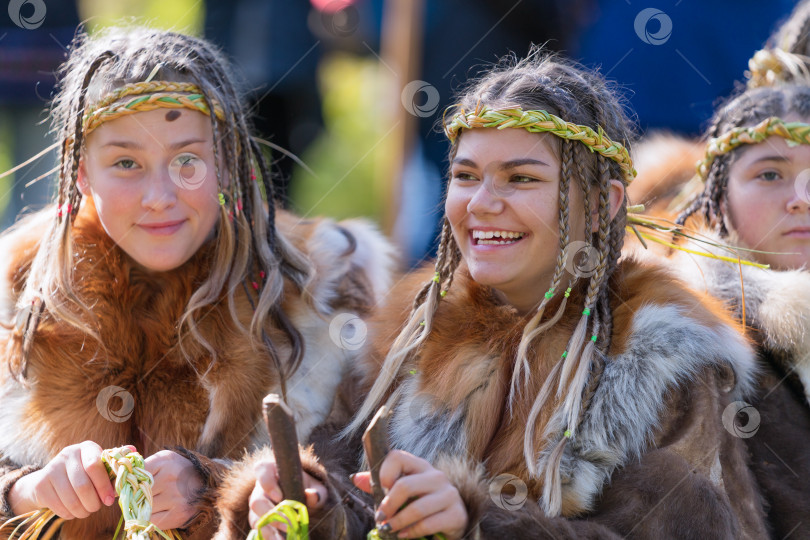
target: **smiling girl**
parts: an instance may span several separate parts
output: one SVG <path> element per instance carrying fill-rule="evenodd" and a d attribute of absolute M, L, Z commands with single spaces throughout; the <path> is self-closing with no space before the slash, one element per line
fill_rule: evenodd
<path fill-rule="evenodd" d="M 706 156 L 698 168 L 705 188 L 678 220 L 707 227 L 716 240 L 756 252 L 740 251 L 740 256 L 770 265 L 770 269 L 751 268 L 699 257 L 694 260 L 679 260 L 683 273 L 697 287 L 721 299 L 750 330 L 759 354 L 755 393 L 747 399 L 742 423 L 749 428 L 743 435 L 751 456 L 752 469 L 761 488 L 774 538 L 810 536 L 807 512 L 810 507 L 810 487 L 805 480 L 810 473 L 810 311 L 807 304 L 810 297 L 810 166 L 810 87 L 792 85 L 748 90 L 719 109 L 709 130 Z"/>
<path fill-rule="evenodd" d="M 446 132 L 451 143 L 444 226 L 435 266 L 415 273 L 396 285 L 370 327 L 374 348 L 368 359 L 367 396 L 347 431 L 355 436 L 383 402 L 392 408 L 389 436 L 394 449 L 383 462 L 379 476 L 386 494 L 374 518 L 379 528 L 407 539 L 441 532 L 448 538 L 661 538 L 668 537 L 759 538 L 765 535 L 762 513 L 740 442 L 722 427 L 722 412 L 751 384 L 753 353 L 719 306 L 697 295 L 662 270 L 620 257 L 626 221 L 625 187 L 635 173 L 625 145 L 632 136 L 624 109 L 599 76 L 535 52 L 526 61 L 502 63 L 473 82 L 447 117 Z M 351 472 L 359 447 L 339 447 L 314 440 L 320 464 L 309 466 L 307 481 L 323 494 L 312 506 L 315 538 L 329 537 L 320 531 L 348 530 L 346 537 L 357 539 L 370 520 L 359 505 L 341 505 L 340 471 Z M 280 499 L 272 456 L 267 456 L 244 476 L 254 487 L 250 502 L 253 520 Z M 355 485 L 369 490 L 369 473 L 354 475 Z"/>
<path fill-rule="evenodd" d="M 331 337 L 330 321 L 340 312 L 367 313 L 385 288 L 390 249 L 372 227 L 360 222 L 303 221 L 277 209 L 265 158 L 250 134 L 246 114 L 223 59 L 207 42 L 192 37 L 143 28 L 112 29 L 94 37 L 80 36 L 72 47 L 52 114 L 62 156 L 55 204 L 22 220 L 1 238 L 2 315 L 11 322 L 1 336 L 0 395 L 0 520 L 46 507 L 65 520 L 59 539 L 111 539 L 119 514 L 113 506 L 115 491 L 100 458 L 102 449 L 131 444 L 146 457 L 146 467 L 154 476 L 152 520 L 160 529 L 180 529 L 185 538 L 210 539 L 217 524 L 213 505 L 223 472 L 246 451 L 270 443 L 261 418 L 261 399 L 270 391 L 282 393 L 297 415 L 299 438 L 304 441 L 331 410 L 341 378 L 357 353 Z"/>

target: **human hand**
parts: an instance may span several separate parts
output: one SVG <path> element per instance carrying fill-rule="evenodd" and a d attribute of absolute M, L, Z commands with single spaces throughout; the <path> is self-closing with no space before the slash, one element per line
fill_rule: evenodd
<path fill-rule="evenodd" d="M 385 529 L 402 538 L 417 538 L 442 532 L 449 540 L 461 538 L 467 526 L 468 518 L 466 508 L 457 489 L 442 471 L 438 470 L 425 460 L 403 451 L 395 450 L 387 455 L 380 468 L 380 484 L 387 492 L 378 509 L 376 520 Z M 354 484 L 362 490 L 371 493 L 370 472 L 362 472 L 354 476 Z"/>
<path fill-rule="evenodd" d="M 9 493 L 9 503 L 16 516 L 47 507 L 59 517 L 68 520 L 87 517 L 100 509 L 102 505 L 111 506 L 115 501 L 116 493 L 107 471 L 101 460 L 102 448 L 93 441 L 86 441 L 63 448 L 43 469 L 22 477 L 13 486 Z"/>
<path fill-rule="evenodd" d="M 202 480 L 192 464 L 189 460 L 173 451 L 162 450 L 145 459 L 145 468 L 154 476 L 153 495 L 153 504 L 151 521 L 160 529 L 165 530 L 181 528 L 193 518 L 197 512 L 194 500 L 203 486 Z"/>
<path fill-rule="evenodd" d="M 283 500 L 283 495 L 278 483 L 278 471 L 274 459 L 266 459 L 257 462 L 254 466 L 254 471 L 256 475 L 256 483 L 249 500 L 249 521 L 251 528 L 255 528 L 259 520 L 277 504 Z M 323 507 L 328 495 L 326 487 L 316 479 L 304 472 L 304 481 L 306 506 L 311 510 Z M 261 532 L 264 537 L 268 539 L 280 540 L 284 538 L 279 532 L 285 530 L 284 523 L 275 523 L 270 526 L 264 527 Z"/>

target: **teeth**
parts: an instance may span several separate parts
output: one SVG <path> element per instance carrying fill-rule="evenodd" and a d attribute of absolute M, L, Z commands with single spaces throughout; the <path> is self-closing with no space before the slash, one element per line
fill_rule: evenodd
<path fill-rule="evenodd" d="M 484 239 L 500 238 L 507 239 L 518 239 L 523 237 L 525 233 L 506 231 L 490 231 L 472 230 L 473 238 L 481 240 Z"/>

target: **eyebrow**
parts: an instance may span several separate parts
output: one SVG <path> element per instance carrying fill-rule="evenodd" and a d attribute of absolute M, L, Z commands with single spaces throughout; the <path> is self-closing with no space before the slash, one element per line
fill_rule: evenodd
<path fill-rule="evenodd" d="M 499 170 L 507 170 L 516 168 L 525 165 L 551 166 L 549 164 L 543 161 L 531 158 L 522 158 L 520 159 L 510 160 L 501 163 L 498 167 Z M 469 158 L 458 158 L 453 160 L 453 164 L 454 164 L 476 168 L 477 164 Z"/>
<path fill-rule="evenodd" d="M 119 141 L 113 140 L 102 145 L 102 148 L 111 147 L 117 147 L 127 149 L 133 149 L 138 150 L 143 148 L 140 144 L 134 141 Z M 173 143 L 169 147 L 170 150 L 177 150 L 193 144 L 202 143 L 206 143 L 207 139 L 194 138 Z"/>
<path fill-rule="evenodd" d="M 789 162 L 790 158 L 776 154 L 774 155 L 768 155 L 758 158 L 750 163 L 749 166 L 756 164 L 760 162 L 766 161 Z"/>

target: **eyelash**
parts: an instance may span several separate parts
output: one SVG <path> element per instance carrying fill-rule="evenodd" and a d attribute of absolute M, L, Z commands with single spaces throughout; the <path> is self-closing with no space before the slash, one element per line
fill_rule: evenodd
<path fill-rule="evenodd" d="M 115 162 L 114 166 L 117 168 L 125 170 L 130 170 L 134 169 L 137 165 L 137 163 L 132 159 L 127 159 L 121 159 Z M 132 166 L 126 167 L 121 164 L 126 163 L 132 164 L 130 165 Z"/>
<path fill-rule="evenodd" d="M 521 184 L 526 184 L 535 182 L 539 182 L 540 180 L 530 176 L 526 175 L 512 175 L 508 181 Z M 479 179 L 471 173 L 461 172 L 453 175 L 453 178 L 463 181 L 476 181 Z"/>
<path fill-rule="evenodd" d="M 758 174 L 756 178 L 768 182 L 772 182 L 781 179 L 781 175 L 778 171 L 768 170 L 769 171 L 764 171 L 759 174 Z M 765 178 L 765 175 L 776 175 L 776 178 L 773 178 L 769 179 Z"/>

